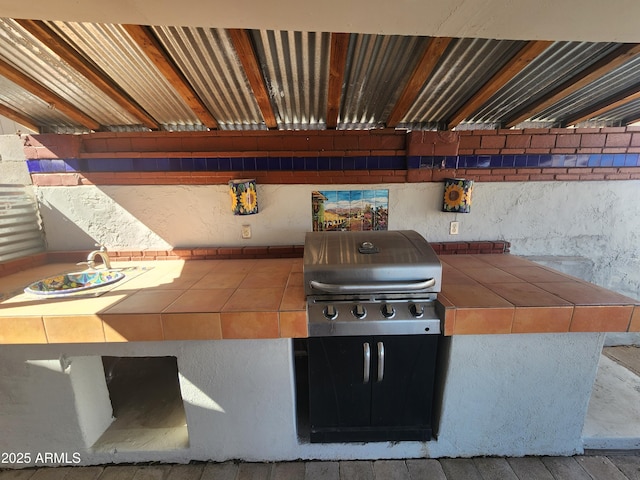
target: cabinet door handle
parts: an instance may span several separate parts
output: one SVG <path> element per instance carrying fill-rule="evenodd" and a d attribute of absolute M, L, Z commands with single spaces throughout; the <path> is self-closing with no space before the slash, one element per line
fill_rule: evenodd
<path fill-rule="evenodd" d="M 384 377 L 385 357 L 384 345 L 382 341 L 377 343 L 378 359 L 377 378 L 377 382 L 382 382 Z"/>
<path fill-rule="evenodd" d="M 370 367 L 371 355 L 370 346 L 368 342 L 363 343 L 364 355 L 364 359 L 363 380 L 363 384 L 368 383 L 370 378 Z"/>

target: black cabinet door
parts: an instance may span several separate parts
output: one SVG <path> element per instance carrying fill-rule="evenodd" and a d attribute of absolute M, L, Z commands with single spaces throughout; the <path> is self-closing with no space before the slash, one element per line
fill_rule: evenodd
<path fill-rule="evenodd" d="M 431 410 L 438 336 L 434 335 L 408 335 L 406 336 L 394 336 L 374 337 L 372 349 L 376 360 L 376 370 L 372 372 L 372 393 L 371 424 L 377 426 L 429 426 L 431 422 Z"/>
<path fill-rule="evenodd" d="M 431 436 L 431 418 L 434 376 L 438 339 L 438 335 L 408 335 L 403 336 L 331 337 L 313 337 L 308 339 L 310 437 L 312 442 L 406 440 L 429 440 Z"/>
<path fill-rule="evenodd" d="M 315 427 L 332 428 L 370 425 L 371 417 L 371 380 L 367 381 L 364 375 L 365 361 L 365 345 L 371 345 L 371 337 L 320 337 L 308 339 L 309 380 L 310 384 L 309 401 L 311 429 L 313 433 Z"/>

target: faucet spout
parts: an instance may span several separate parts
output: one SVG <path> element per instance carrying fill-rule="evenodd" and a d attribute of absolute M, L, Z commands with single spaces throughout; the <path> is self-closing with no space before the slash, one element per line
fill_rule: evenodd
<path fill-rule="evenodd" d="M 90 252 L 87 258 L 87 264 L 89 268 L 96 269 L 96 265 L 95 258 L 98 257 L 100 258 L 102 262 L 103 268 L 107 269 L 111 269 L 110 260 L 107 251 L 106 247 L 100 244 L 100 249 Z"/>

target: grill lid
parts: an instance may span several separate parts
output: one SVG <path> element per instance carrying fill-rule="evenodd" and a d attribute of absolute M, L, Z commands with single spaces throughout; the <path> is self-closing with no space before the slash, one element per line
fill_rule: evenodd
<path fill-rule="evenodd" d="M 307 295 L 333 293 L 407 292 L 439 292 L 441 283 L 441 265 L 437 256 L 427 241 L 419 234 L 412 230 L 398 231 L 332 232 L 308 232 L 305 239 L 304 260 L 304 269 L 305 291 Z"/>

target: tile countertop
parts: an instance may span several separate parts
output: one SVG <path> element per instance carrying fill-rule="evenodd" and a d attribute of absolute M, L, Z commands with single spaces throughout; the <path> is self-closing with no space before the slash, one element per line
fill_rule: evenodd
<path fill-rule="evenodd" d="M 440 257 L 443 265 L 443 286 L 438 298 L 440 314 L 444 321 L 444 335 L 479 334 L 539 333 L 588 332 L 613 332 L 640 331 L 640 300 L 636 300 L 510 254 L 483 254 L 479 255 L 452 255 Z"/>
<path fill-rule="evenodd" d="M 69 343 L 307 337 L 307 327 L 301 257 L 292 259 L 163 261 L 143 262 L 112 262 L 114 268 L 152 266 L 150 270 L 115 284 L 99 297 L 41 298 L 22 293 L 25 286 L 42 278 L 62 272 L 78 271 L 75 264 L 48 264 L 0 278 L 0 344 Z M 640 302 L 509 254 L 443 255 L 443 289 L 437 298 L 445 335 L 561 332 L 640 331 Z"/>
<path fill-rule="evenodd" d="M 19 343 L 69 343 L 220 339 L 298 337 L 307 337 L 306 305 L 303 287 L 301 258 L 282 259 L 218 260 L 130 262 L 112 262 L 112 268 L 151 266 L 149 270 L 130 279 L 117 282 L 105 293 L 97 297 L 42 298 L 21 292 L 27 285 L 50 275 L 79 270 L 75 264 L 48 264 L 0 278 L 0 289 L 6 299 L 0 302 L 0 344 Z"/>

